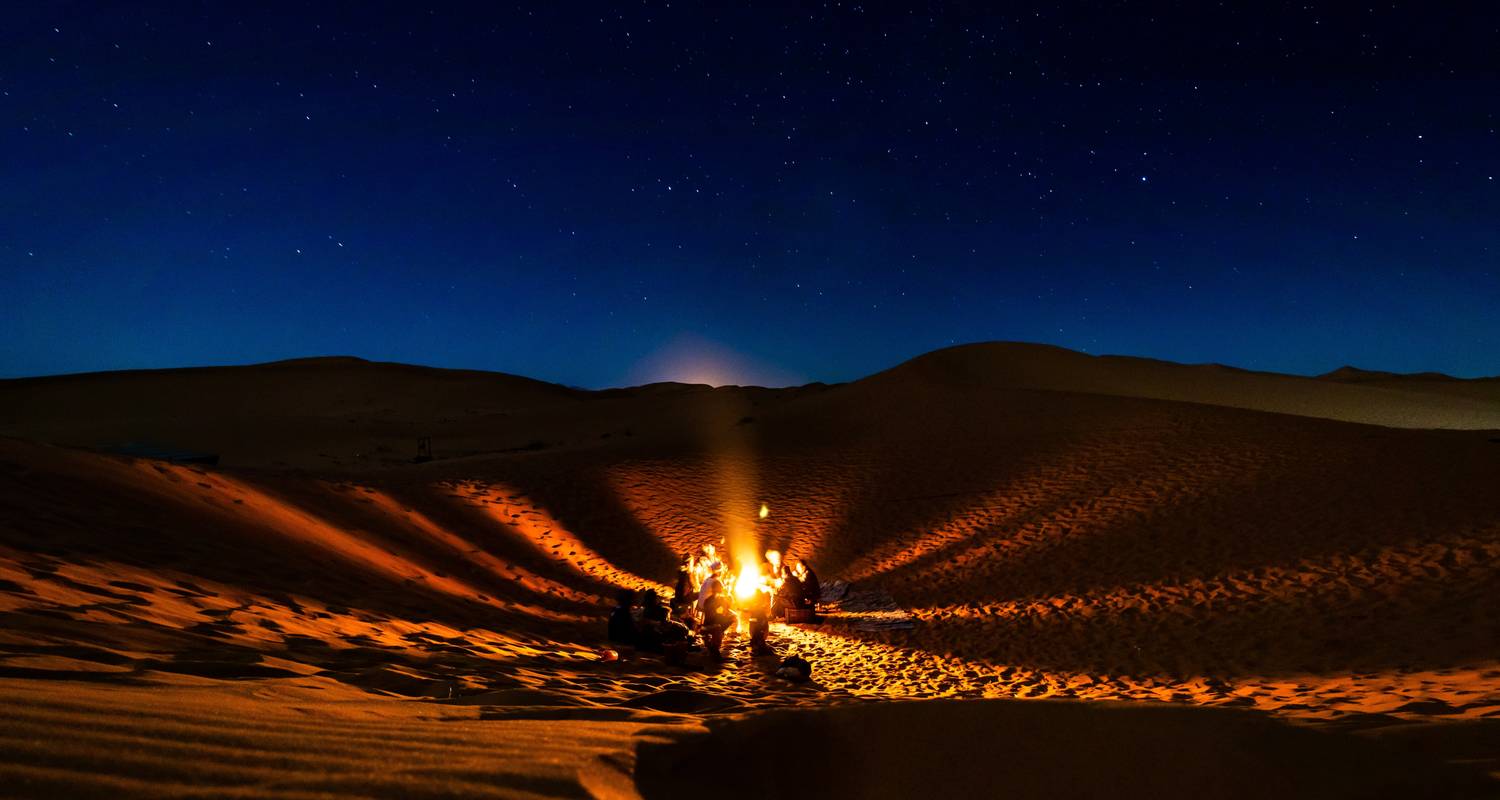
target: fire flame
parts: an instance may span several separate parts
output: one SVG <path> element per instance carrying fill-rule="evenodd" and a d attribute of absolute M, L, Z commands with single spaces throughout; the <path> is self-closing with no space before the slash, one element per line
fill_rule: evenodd
<path fill-rule="evenodd" d="M 759 512 L 759 518 L 764 519 L 768 517 L 769 513 L 769 509 L 767 505 L 763 503 L 760 507 Z"/>
<path fill-rule="evenodd" d="M 763 586 L 763 579 L 757 566 L 752 563 L 747 563 L 742 567 L 734 585 L 734 596 L 741 602 L 751 599 Z"/>

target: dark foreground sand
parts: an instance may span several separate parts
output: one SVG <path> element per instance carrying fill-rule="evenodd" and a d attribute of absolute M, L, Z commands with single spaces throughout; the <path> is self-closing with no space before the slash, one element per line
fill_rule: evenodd
<path fill-rule="evenodd" d="M 1500 400 L 1492 383 L 1349 373 L 1314 380 L 999 345 L 945 351 L 850 385 L 771 390 L 665 385 L 591 394 L 511 377 L 330 360 L 240 368 L 0 382 L 0 515 L 0 755 L 0 796 L 681 796 L 716 765 L 715 793 L 752 797 L 768 781 L 805 779 L 830 796 L 1494 796 L 1500 757 Z M 596 651 L 613 588 L 662 586 L 680 552 L 714 541 L 732 525 L 854 587 L 820 626 L 777 626 L 772 644 L 815 663 L 811 684 L 789 685 L 732 641 L 729 664 L 669 667 L 652 658 L 606 664 Z M 108 453 L 125 442 L 220 453 L 219 467 L 197 467 Z M 417 436 L 433 436 L 437 461 L 410 464 Z"/>
<path fill-rule="evenodd" d="M 710 723 L 710 733 L 669 745 L 646 744 L 639 755 L 638 784 L 647 797 L 684 797 L 701 787 L 701 765 L 725 757 L 762 767 L 739 775 L 714 792 L 717 796 L 747 798 L 786 796 L 795 789 L 819 796 L 878 798 L 1014 796 L 1072 798 L 1124 797 L 1313 798 L 1359 798 L 1383 796 L 1485 796 L 1495 789 L 1479 772 L 1445 769 L 1386 741 L 1294 727 L 1257 714 L 1220 709 L 1196 709 L 1157 704 L 1085 703 L 1069 701 L 933 701 L 866 704 L 816 712 L 797 710 L 772 711 L 741 721 Z"/>
<path fill-rule="evenodd" d="M 849 705 L 819 710 L 779 710 L 743 717 L 544 705 L 546 697 L 488 697 L 493 705 L 386 701 L 316 680 L 264 680 L 248 686 L 199 681 L 147 686 L 61 686 L 56 681 L 4 681 L 7 719 L 0 776 L 7 797 L 355 797 L 699 797 L 707 787 L 717 797 L 754 798 L 792 795 L 875 798 L 938 797 L 1202 797 L 1247 798 L 1493 797 L 1494 785 L 1481 771 L 1445 764 L 1410 743 L 1296 727 L 1259 714 L 1163 705 L 1045 701 L 914 701 Z"/>

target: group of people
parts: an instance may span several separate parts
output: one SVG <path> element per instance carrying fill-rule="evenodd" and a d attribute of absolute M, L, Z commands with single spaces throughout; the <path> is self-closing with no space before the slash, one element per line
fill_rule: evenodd
<path fill-rule="evenodd" d="M 631 589 L 621 589 L 618 593 L 616 606 L 611 613 L 608 624 L 608 638 L 612 643 L 650 652 L 662 653 L 690 642 L 693 630 L 684 622 L 671 613 L 671 608 L 663 603 L 655 590 L 647 590 L 639 595 L 641 602 L 637 603 L 638 593 Z"/>
<path fill-rule="evenodd" d="M 776 551 L 767 551 L 765 560 L 748 568 L 710 544 L 699 552 L 686 556 L 679 567 L 671 600 L 665 604 L 655 590 L 644 591 L 637 606 L 637 592 L 622 589 L 609 620 L 609 641 L 646 652 L 664 653 L 670 661 L 681 661 L 698 637 L 710 658 L 720 660 L 724 635 L 731 629 L 739 629 L 748 634 L 751 652 L 756 656 L 775 653 L 767 641 L 771 619 L 785 615 L 787 609 L 799 609 L 803 621 L 814 621 L 821 588 L 816 573 L 802 560 L 788 566 Z"/>

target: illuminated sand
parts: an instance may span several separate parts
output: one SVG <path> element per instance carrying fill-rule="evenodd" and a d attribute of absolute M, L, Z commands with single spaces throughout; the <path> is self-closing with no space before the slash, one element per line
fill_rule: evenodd
<path fill-rule="evenodd" d="M 1438 782 L 1422 755 L 1500 774 L 1500 491 L 1500 432 L 1407 430 L 1209 405 L 1219 395 L 1247 396 L 1269 409 L 1326 393 L 1323 416 L 1500 428 L 1489 383 L 1397 379 L 1319 381 L 1121 360 L 1095 375 L 1068 354 L 1012 346 L 944 353 L 852 385 L 773 391 L 662 386 L 592 395 L 503 376 L 444 373 L 331 360 L 203 373 L 125 374 L 0 384 L 3 434 L 76 446 L 148 440 L 224 454 L 222 468 L 199 469 L 0 439 L 0 711 L 26 723 L 0 737 L 0 773 L 41 794 L 75 792 L 189 793 L 190 786 L 250 786 L 259 794 L 630 794 L 636 743 L 703 732 L 705 723 L 763 709 L 818 708 L 832 731 L 856 725 L 990 730 L 1017 712 L 928 709 L 915 717 L 851 718 L 868 701 L 896 698 L 1079 698 L 1257 709 L 1365 744 L 1328 744 L 1328 774 L 1353 779 L 1371 741 L 1407 774 Z M 919 623 L 909 630 L 862 631 L 860 615 L 833 615 L 826 626 L 775 629 L 772 644 L 814 662 L 813 686 L 784 684 L 732 642 L 731 664 L 683 671 L 652 661 L 604 664 L 595 656 L 612 587 L 667 584 L 678 554 L 713 541 L 737 518 L 765 545 L 814 561 L 823 575 L 886 591 Z M 1172 749 L 1222 729 L 1217 717 L 1151 717 L 1125 718 Z M 418 434 L 435 436 L 438 462 L 403 464 Z M 1056 737 L 1083 737 L 1072 711 L 1054 714 Z M 1308 746 L 1271 732 L 1264 752 Z M 1299 767 L 1298 786 L 1329 778 Z"/>

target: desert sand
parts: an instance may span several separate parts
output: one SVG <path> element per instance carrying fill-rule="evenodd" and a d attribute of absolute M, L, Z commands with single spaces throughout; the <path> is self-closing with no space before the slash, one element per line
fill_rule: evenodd
<path fill-rule="evenodd" d="M 800 784 L 827 796 L 1496 796 L 1500 776 L 1500 381 L 1340 370 L 1316 379 L 1087 354 L 1034 345 L 988 343 L 939 351 L 854 383 L 771 389 L 664 384 L 592 393 L 512 376 L 325 358 L 243 367 L 92 374 L 0 382 L 0 719 L 0 796 L 684 796 L 711 781 L 724 796 L 774 796 Z M 734 639 L 727 663 L 669 667 L 653 656 L 603 661 L 604 619 L 616 586 L 666 588 L 680 554 L 717 540 L 732 526 L 815 566 L 831 589 L 821 624 L 775 626 L 771 644 L 813 662 L 812 682 L 788 684 Z M 142 447 L 217 454 L 214 467 L 137 456 Z M 418 437 L 432 437 L 433 461 L 413 464 Z"/>

